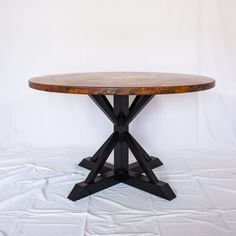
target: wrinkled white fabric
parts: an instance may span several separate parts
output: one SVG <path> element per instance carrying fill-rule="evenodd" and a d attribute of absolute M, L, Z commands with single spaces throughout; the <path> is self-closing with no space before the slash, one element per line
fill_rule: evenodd
<path fill-rule="evenodd" d="M 236 72 L 235 68 L 236 54 L 236 0 L 228 0 L 93 0 L 41 0 L 0 0 L 0 194 L 0 236 L 33 236 L 116 235 L 207 236 L 236 235 L 236 91 Z M 112 124 L 87 96 L 50 93 L 28 89 L 27 80 L 32 77 L 47 74 L 81 72 L 87 71 L 153 71 L 198 74 L 216 78 L 216 88 L 198 93 L 156 96 L 131 124 L 130 131 L 151 155 L 157 155 L 164 162 L 164 167 L 157 168 L 155 172 L 161 180 L 168 181 L 177 194 L 177 198 L 170 202 L 122 184 L 117 185 L 75 203 L 65 199 L 73 185 L 86 177 L 88 171 L 75 165 L 84 157 L 93 154 L 112 131 Z"/>
<path fill-rule="evenodd" d="M 234 236 L 236 232 L 236 164 L 235 153 L 184 150 L 180 152 L 174 152 L 166 153 L 163 157 L 165 165 L 154 170 L 159 179 L 169 183 L 177 195 L 176 199 L 168 201 L 129 186 L 124 184 L 119 184 L 76 202 L 68 201 L 67 196 L 75 183 L 82 181 L 88 173 L 86 169 L 76 166 L 82 158 L 88 156 L 91 151 L 80 148 L 39 148 L 18 144 L 13 144 L 1 149 L 0 160 L 0 235 L 8 236 L 29 236 L 52 236 L 57 235 L 70 236 L 125 235 L 129 236 L 140 235 L 155 235 L 168 236 L 199 235 Z"/>

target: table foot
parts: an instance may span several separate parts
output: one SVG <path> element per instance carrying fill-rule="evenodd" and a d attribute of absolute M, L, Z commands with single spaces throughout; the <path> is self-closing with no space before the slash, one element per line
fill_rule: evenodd
<path fill-rule="evenodd" d="M 126 178 L 125 178 L 123 182 L 131 186 L 147 192 L 165 199 L 170 200 L 171 200 L 177 197 L 176 196 L 171 188 L 168 183 L 162 182 L 163 181 L 159 181 L 156 183 L 150 183 L 147 177 L 138 173 L 130 171 Z"/>
<path fill-rule="evenodd" d="M 92 170 L 93 166 L 94 167 L 96 162 L 92 161 L 91 158 L 93 157 L 89 157 L 84 159 L 79 163 L 79 166 L 83 167 L 87 169 Z M 107 162 L 106 162 L 102 168 L 101 171 L 101 173 L 105 173 L 109 171 L 113 170 L 113 165 Z"/>
<path fill-rule="evenodd" d="M 169 185 L 165 182 L 159 181 L 155 184 L 149 182 L 148 178 L 146 176 L 142 175 L 143 171 L 137 161 L 129 165 L 129 173 L 127 174 L 120 173 L 115 175 L 113 169 L 114 171 L 114 165 L 106 162 L 100 171 L 101 175 L 98 176 L 93 183 L 88 184 L 84 182 L 78 183 L 75 185 L 68 197 L 70 200 L 75 201 L 97 192 L 112 186 L 121 182 L 150 193 L 168 200 L 172 200 L 176 197 Z M 87 169 L 92 170 L 96 163 L 96 162 L 92 161 L 90 156 L 82 160 L 79 165 Z M 164 164 L 158 158 L 151 156 L 151 160 L 148 162 L 151 169 L 153 169 L 160 166 Z"/>
<path fill-rule="evenodd" d="M 146 176 L 140 174 L 140 172 L 129 171 L 129 174 L 116 173 L 115 175 L 114 171 L 110 171 L 105 173 L 98 176 L 93 183 L 88 184 L 84 181 L 76 184 L 70 193 L 68 197 L 71 201 L 76 201 L 83 198 L 95 193 L 122 182 L 126 184 L 139 189 L 168 200 L 173 200 L 176 196 L 170 187 L 169 184 L 161 181 L 159 181 L 156 183 L 151 183 Z"/>
<path fill-rule="evenodd" d="M 149 161 L 148 162 L 150 166 L 151 169 L 157 168 L 158 167 L 164 164 L 159 160 L 161 159 L 151 156 L 151 160 Z M 138 163 L 139 162 L 135 162 L 129 165 L 129 170 L 141 173 L 143 173 L 143 170 Z"/>
<path fill-rule="evenodd" d="M 111 172 L 106 172 L 105 174 L 101 175 L 98 176 L 93 183 L 87 184 L 86 182 L 82 182 L 75 184 L 74 188 L 73 188 L 68 197 L 70 200 L 75 201 L 97 192 L 105 189 L 119 183 L 119 178 L 115 178 L 114 171 L 109 171 Z"/>

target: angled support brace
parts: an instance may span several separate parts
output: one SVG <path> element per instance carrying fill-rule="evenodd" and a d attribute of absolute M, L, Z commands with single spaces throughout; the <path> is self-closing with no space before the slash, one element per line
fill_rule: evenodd
<path fill-rule="evenodd" d="M 88 176 L 85 181 L 85 183 L 89 184 L 90 183 L 94 182 L 94 181 L 98 174 L 101 170 L 103 166 L 108 158 L 110 154 L 114 148 L 118 140 L 118 132 L 114 133 L 110 136 L 109 141 L 106 148 L 102 150 L 99 156 L 96 161 L 96 162 Z"/>
<path fill-rule="evenodd" d="M 91 159 L 91 161 L 92 161 L 96 162 L 98 158 L 101 154 L 108 146 L 110 143 L 111 135 L 105 142 L 98 150 L 93 156 Z"/>
<path fill-rule="evenodd" d="M 142 169 L 148 178 L 150 182 L 156 184 L 158 181 L 157 177 L 156 177 L 151 168 L 147 160 L 144 159 L 140 152 L 136 149 L 135 142 L 132 136 L 132 135 L 127 132 L 125 134 L 125 139 L 128 145 L 128 146 Z"/>
<path fill-rule="evenodd" d="M 128 116 L 126 118 L 125 123 L 128 124 L 135 118 L 138 114 L 151 100 L 155 95 L 151 95 L 141 96 L 137 95 L 130 107 Z"/>
<path fill-rule="evenodd" d="M 133 148 L 134 148 L 136 153 L 140 152 L 139 153 L 139 155 L 141 155 L 147 160 L 145 161 L 149 161 L 153 160 L 151 158 L 147 153 L 135 139 L 129 132 L 128 134 L 127 134 L 132 141 Z"/>
<path fill-rule="evenodd" d="M 108 100 L 105 95 L 89 95 L 89 96 L 97 105 L 106 115 L 114 124 L 118 124 L 118 120 L 116 116 L 114 114 L 113 108 Z"/>

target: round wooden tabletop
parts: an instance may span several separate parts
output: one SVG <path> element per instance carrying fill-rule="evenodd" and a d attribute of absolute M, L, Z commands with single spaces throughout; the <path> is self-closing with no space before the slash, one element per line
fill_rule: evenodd
<path fill-rule="evenodd" d="M 205 90 L 215 87 L 215 80 L 208 77 L 195 75 L 179 74 L 148 72 L 112 72 L 107 72 L 105 73 L 85 73 L 67 74 L 53 75 L 38 77 L 29 80 L 29 86 L 34 89 L 52 92 L 80 94 L 103 95 L 143 95 L 160 94 L 183 93 Z"/>

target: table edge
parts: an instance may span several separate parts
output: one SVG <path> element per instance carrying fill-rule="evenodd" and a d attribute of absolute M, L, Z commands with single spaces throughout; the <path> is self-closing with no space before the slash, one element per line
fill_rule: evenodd
<path fill-rule="evenodd" d="M 29 80 L 28 83 L 30 88 L 43 91 L 50 92 L 63 93 L 76 94 L 99 95 L 144 95 L 167 94 L 175 94 L 184 93 L 197 92 L 207 90 L 215 87 L 216 80 L 206 77 L 212 80 L 212 81 L 206 83 L 193 85 L 170 86 L 156 87 L 92 87 L 74 86 L 56 85 L 42 84 Z"/>

